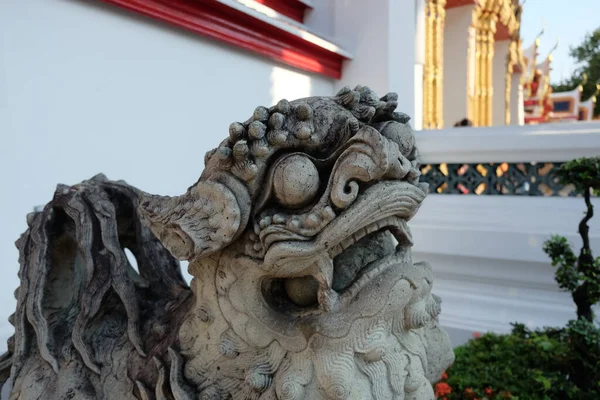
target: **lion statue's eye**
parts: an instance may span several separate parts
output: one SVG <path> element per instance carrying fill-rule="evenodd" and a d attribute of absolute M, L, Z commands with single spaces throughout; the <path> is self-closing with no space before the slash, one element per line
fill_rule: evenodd
<path fill-rule="evenodd" d="M 308 157 L 297 154 L 293 154 L 284 158 L 276 165 L 273 178 L 273 192 L 278 202 L 284 207 L 293 209 L 304 207 L 312 202 L 319 191 L 320 183 L 319 173 L 314 163 Z"/>

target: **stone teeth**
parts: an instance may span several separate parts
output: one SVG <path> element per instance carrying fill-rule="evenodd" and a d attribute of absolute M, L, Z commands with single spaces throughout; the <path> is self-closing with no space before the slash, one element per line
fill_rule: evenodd
<path fill-rule="evenodd" d="M 339 245 L 334 246 L 330 251 L 330 255 L 332 258 L 338 255 L 344 250 L 340 243 Z"/>
<path fill-rule="evenodd" d="M 335 257 L 351 246 L 370 234 L 383 229 L 386 229 L 390 231 L 398 241 L 403 238 L 402 223 L 402 219 L 398 217 L 392 216 L 373 223 L 353 233 L 347 237 L 329 251 L 330 257 Z"/>
<path fill-rule="evenodd" d="M 331 220 L 335 218 L 335 213 L 332 207 L 330 206 L 325 206 L 321 213 L 322 213 L 323 218 L 326 220 Z"/>
<path fill-rule="evenodd" d="M 363 238 L 365 235 L 366 237 L 367 232 L 365 228 L 359 230 L 352 235 L 355 240 L 355 242 L 357 242 Z"/>
<path fill-rule="evenodd" d="M 370 234 L 378 230 L 378 228 L 376 224 L 371 224 L 366 228 L 367 234 Z"/>
<path fill-rule="evenodd" d="M 306 217 L 305 224 L 308 228 L 315 228 L 320 224 L 320 220 L 318 216 L 315 214 L 311 214 Z"/>
<path fill-rule="evenodd" d="M 285 223 L 286 220 L 284 216 L 280 214 L 275 214 L 273 217 L 273 223 L 277 224 L 281 224 Z"/>
<path fill-rule="evenodd" d="M 300 228 L 301 224 L 299 219 L 294 218 L 294 219 L 288 221 L 288 226 L 291 230 L 292 229 L 296 230 Z"/>
<path fill-rule="evenodd" d="M 260 227 L 264 229 L 265 228 L 271 225 L 272 221 L 271 217 L 267 216 L 268 217 L 264 217 L 259 223 Z"/>
<path fill-rule="evenodd" d="M 368 280 L 372 280 L 379 272 L 380 268 L 376 268 L 378 267 L 374 268 L 373 268 L 367 271 L 365 275 Z"/>
<path fill-rule="evenodd" d="M 344 250 L 351 246 L 354 242 L 354 240 L 352 237 L 348 237 L 340 243 L 342 250 Z"/>

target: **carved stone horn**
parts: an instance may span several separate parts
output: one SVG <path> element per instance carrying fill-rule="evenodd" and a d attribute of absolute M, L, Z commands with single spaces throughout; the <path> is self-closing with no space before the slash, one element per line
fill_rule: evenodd
<path fill-rule="evenodd" d="M 200 180 L 183 195 L 174 197 L 152 195 L 144 193 L 141 196 L 139 210 L 142 219 L 173 256 L 180 260 L 191 260 L 211 254 L 222 249 L 232 242 L 244 229 L 248 223 L 251 207 L 251 200 L 247 188 L 239 180 L 227 175 L 222 175 L 210 180 Z"/>

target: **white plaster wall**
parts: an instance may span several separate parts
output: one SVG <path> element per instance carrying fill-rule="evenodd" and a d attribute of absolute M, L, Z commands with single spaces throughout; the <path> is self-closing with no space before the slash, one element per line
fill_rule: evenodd
<path fill-rule="evenodd" d="M 398 110 L 407 114 L 413 118 L 422 112 L 415 112 L 415 82 L 415 65 L 416 51 L 415 46 L 416 42 L 415 38 L 416 32 L 416 5 L 414 0 L 404 1 L 389 0 L 389 11 L 387 17 L 387 22 L 389 25 L 388 61 L 389 69 L 389 85 L 385 92 L 396 92 L 399 94 L 398 105 Z M 377 58 L 368 61 L 370 64 L 377 63 Z M 411 122 L 414 128 L 414 119 Z"/>
<path fill-rule="evenodd" d="M 0 261 L 3 270 L 0 285 L 0 352 L 13 328 L 6 321 L 16 305 L 12 294 L 17 285 L 18 255 L 13 243 L 26 228 L 25 215 L 37 205 L 43 205 L 50 200 L 57 183 L 74 184 L 103 171 L 110 179 L 122 179 L 149 192 L 173 195 L 182 193 L 201 174 L 204 153 L 215 146 L 227 135 L 229 122 L 248 119 L 257 105 L 270 106 L 280 99 L 333 94 L 333 81 L 299 72 L 227 46 L 94 2 L 79 0 L 0 0 L 0 169 L 2 176 L 0 203 Z"/>
<path fill-rule="evenodd" d="M 468 84 L 467 79 L 468 64 L 469 28 L 472 22 L 473 5 L 467 5 L 447 10 L 444 32 L 444 86 L 443 95 L 444 111 L 443 115 L 444 119 L 444 126 L 451 127 L 457 122 L 467 117 L 467 109 L 468 103 L 467 90 Z"/>
<path fill-rule="evenodd" d="M 429 195 L 415 218 L 410 224 L 414 239 L 413 258 L 417 261 L 427 261 L 432 264 L 435 276 L 434 291 L 443 301 L 440 323 L 455 332 L 455 345 L 460 344 L 474 332 L 491 332 L 503 333 L 511 330 L 510 322 L 521 322 L 531 327 L 560 326 L 576 318 L 575 307 L 568 293 L 560 291 L 554 279 L 555 269 L 542 249 L 544 241 L 554 234 L 566 236 L 573 245 L 573 250 L 578 254 L 582 244 L 576 229 L 586 207 L 582 198 L 510 196 Z M 600 252 L 600 222 L 592 219 L 590 232 L 592 248 Z M 592 202 L 596 208 L 600 207 L 600 201 L 596 199 Z"/>
<path fill-rule="evenodd" d="M 382 96 L 389 91 L 399 93 L 398 110 L 411 116 L 415 116 L 415 41 L 416 17 L 414 0 L 407 1 L 387 0 L 370 0 L 367 6 L 358 6 L 356 0 L 336 0 L 334 15 L 334 40 L 355 56 L 353 60 L 345 62 L 342 78 L 336 85 L 337 88 L 346 85 L 353 87 L 358 84 L 367 85 Z"/>
<path fill-rule="evenodd" d="M 523 86 L 521 83 L 521 73 L 514 73 L 511 78 L 511 101 L 510 105 L 511 121 L 511 125 L 524 125 L 524 91 Z"/>
<path fill-rule="evenodd" d="M 414 105 L 413 126 L 415 130 L 422 130 L 423 126 L 424 110 L 424 68 L 425 60 L 426 36 L 425 27 L 426 23 L 425 6 L 425 0 L 415 0 L 415 56 L 414 79 Z"/>
<path fill-rule="evenodd" d="M 506 74 L 506 62 L 510 47 L 510 40 L 504 40 L 502 41 L 496 41 L 494 45 L 494 50 L 492 78 L 493 89 L 492 106 L 492 126 L 506 125 L 505 116 L 505 96 Z"/>
<path fill-rule="evenodd" d="M 313 32 L 317 34 L 332 39 L 334 36 L 334 20 L 335 0 L 311 0 L 307 2 L 311 5 L 312 9 L 306 12 L 304 20 L 304 24 Z"/>

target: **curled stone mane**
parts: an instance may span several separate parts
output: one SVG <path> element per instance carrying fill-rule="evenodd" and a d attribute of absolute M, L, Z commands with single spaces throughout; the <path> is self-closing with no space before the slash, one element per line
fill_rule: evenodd
<path fill-rule="evenodd" d="M 40 211 L 27 216 L 28 230 L 18 239 L 20 287 L 16 290 L 17 308 L 10 320 L 16 329 L 8 344 L 8 352 L 0 358 L 0 380 L 11 386 L 11 399 L 47 399 L 230 400 L 433 399 L 431 384 L 454 359 L 448 337 L 437 325 L 442 300 L 432 293 L 433 277 L 431 265 L 411 260 L 412 236 L 407 222 L 416 214 L 426 195 L 427 185 L 419 181 L 419 154 L 407 115 L 397 112 L 397 95 L 391 92 L 381 98 L 365 86 L 341 89 L 334 97 L 313 97 L 256 108 L 250 120 L 230 124 L 228 137 L 205 156 L 205 168 L 198 181 L 177 197 L 147 194 L 121 181 L 109 181 L 102 174 L 74 186 L 59 185 L 52 200 Z M 178 260 L 187 260 L 193 281 L 189 287 L 182 277 Z M 137 269 L 128 262 L 127 250 L 135 257 Z"/>
<path fill-rule="evenodd" d="M 315 156 L 327 155 L 359 131 L 361 124 L 381 125 L 393 120 L 406 125 L 411 118 L 405 114 L 396 112 L 398 95 L 392 92 L 379 99 L 368 87 L 358 86 L 353 90 L 344 86 L 333 99 L 322 97 L 314 97 L 292 101 L 282 100 L 272 107 L 257 107 L 250 119 L 243 123 L 235 122 L 229 126 L 229 137 L 222 142 L 219 147 L 208 152 L 205 157 L 206 168 L 200 179 L 208 179 L 219 171 L 229 171 L 245 183 L 253 197 L 257 195 L 263 182 L 266 169 L 274 155 L 284 151 L 299 151 Z M 414 152 L 406 154 L 411 160 L 416 158 L 416 147 L 406 143 Z M 332 102 L 342 106 L 345 110 L 333 109 Z"/>
<path fill-rule="evenodd" d="M 141 222 L 137 210 L 140 192 L 123 182 L 111 182 L 102 175 L 98 175 L 75 186 L 58 185 L 52 200 L 43 210 L 27 216 L 28 229 L 16 243 L 20 256 L 20 286 L 15 292 L 18 310 L 8 319 L 15 327 L 15 334 L 8 340 L 8 352 L 1 357 L 0 374 L 3 383 L 10 377 L 9 385 L 17 390 L 14 379 L 35 365 L 50 367 L 54 374 L 71 375 L 74 379 L 70 394 L 93 390 L 87 386 L 97 386 L 109 371 L 105 370 L 107 353 L 102 350 L 106 346 L 115 346 L 115 353 L 129 357 L 141 365 L 145 358 L 154 357 L 158 363 L 177 333 L 172 331 L 180 322 L 191 301 L 192 293 L 182 277 L 179 264 Z M 135 270 L 128 261 L 124 249 L 129 249 L 135 257 L 139 270 Z M 76 378 L 78 368 L 94 372 L 83 379 Z M 53 398 L 59 398 L 62 389 L 56 386 Z M 148 377 L 150 383 L 155 378 L 151 372 Z"/>

